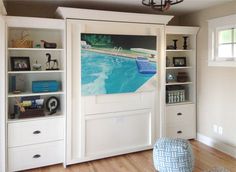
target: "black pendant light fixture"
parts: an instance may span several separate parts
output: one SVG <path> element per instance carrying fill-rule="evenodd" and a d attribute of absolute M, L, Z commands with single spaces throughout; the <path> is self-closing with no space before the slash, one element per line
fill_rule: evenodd
<path fill-rule="evenodd" d="M 161 11 L 166 11 L 171 7 L 169 6 L 174 5 L 182 2 L 185 0 L 142 0 L 142 4 L 146 6 L 148 6 L 154 9 Z"/>

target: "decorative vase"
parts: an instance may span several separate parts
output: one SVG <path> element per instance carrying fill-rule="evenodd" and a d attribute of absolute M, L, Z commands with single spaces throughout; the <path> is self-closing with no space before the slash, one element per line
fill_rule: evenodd
<path fill-rule="evenodd" d="M 174 44 L 173 47 L 174 45 L 174 49 L 177 49 L 177 41 L 179 41 L 175 39 L 176 40 L 173 40 Z"/>

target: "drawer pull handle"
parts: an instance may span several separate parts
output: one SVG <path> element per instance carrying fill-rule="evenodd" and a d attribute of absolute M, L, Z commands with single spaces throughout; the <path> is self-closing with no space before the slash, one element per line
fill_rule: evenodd
<path fill-rule="evenodd" d="M 183 114 L 181 113 L 177 113 L 178 116 L 181 116 Z"/>
<path fill-rule="evenodd" d="M 41 157 L 41 155 L 37 154 L 32 157 L 36 159 Z"/>
<path fill-rule="evenodd" d="M 182 134 L 182 131 L 177 131 L 177 134 Z"/>
<path fill-rule="evenodd" d="M 34 134 L 40 134 L 42 132 L 38 130 L 37 130 L 32 133 Z"/>

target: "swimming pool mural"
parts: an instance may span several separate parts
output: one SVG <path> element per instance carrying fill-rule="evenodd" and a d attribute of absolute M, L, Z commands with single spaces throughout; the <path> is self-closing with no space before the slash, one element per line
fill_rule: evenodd
<path fill-rule="evenodd" d="M 106 94 L 111 94 L 126 93 L 144 91 L 152 91 L 156 86 L 156 53 L 155 49 L 156 45 L 156 37 L 150 36 L 135 36 L 113 35 L 84 34 L 82 33 L 81 40 L 81 55 L 82 77 L 82 96 L 86 96 Z"/>

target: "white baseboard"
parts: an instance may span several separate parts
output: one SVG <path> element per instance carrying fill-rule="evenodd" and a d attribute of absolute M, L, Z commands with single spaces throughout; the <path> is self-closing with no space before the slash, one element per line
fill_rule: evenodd
<path fill-rule="evenodd" d="M 209 146 L 214 148 L 227 154 L 235 158 L 236 158 L 236 147 L 232 146 L 229 145 L 221 142 L 217 140 L 201 134 L 199 133 L 197 133 L 197 140 Z"/>

